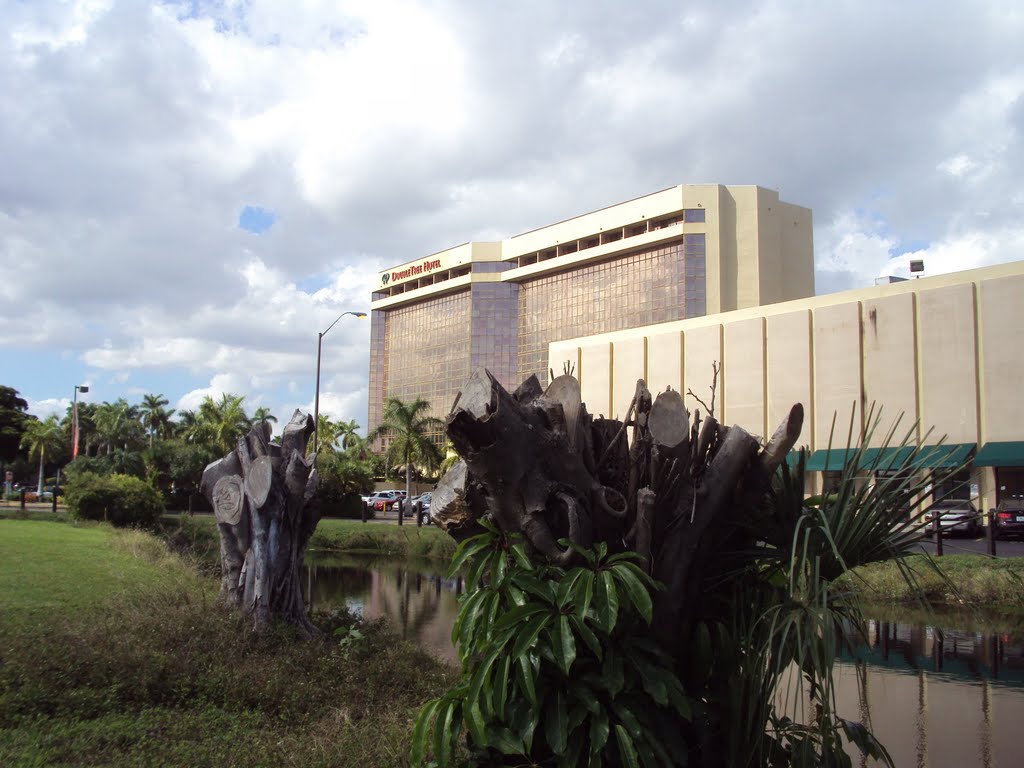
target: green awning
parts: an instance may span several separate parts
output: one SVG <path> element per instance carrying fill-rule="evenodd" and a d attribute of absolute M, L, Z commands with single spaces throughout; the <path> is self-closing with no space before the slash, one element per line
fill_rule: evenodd
<path fill-rule="evenodd" d="M 901 468 L 913 451 L 913 446 L 901 446 L 899 447 L 873 448 L 864 449 L 857 467 L 861 470 L 882 471 L 888 471 Z"/>
<path fill-rule="evenodd" d="M 818 450 L 811 454 L 804 468 L 808 471 L 842 471 L 849 460 L 853 458 L 856 453 L 855 449 L 846 449 L 832 448 L 831 450 L 827 449 Z"/>
<path fill-rule="evenodd" d="M 974 466 L 1012 467 L 1024 467 L 1024 441 L 1011 441 L 1007 442 L 987 442 L 974 459 Z"/>
<path fill-rule="evenodd" d="M 914 461 L 915 466 L 924 469 L 955 468 L 965 464 L 970 454 L 976 447 L 976 443 L 962 443 L 960 444 L 947 444 L 921 447 Z"/>

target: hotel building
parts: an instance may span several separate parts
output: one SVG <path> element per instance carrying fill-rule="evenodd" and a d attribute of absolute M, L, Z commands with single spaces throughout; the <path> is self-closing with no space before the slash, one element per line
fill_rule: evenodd
<path fill-rule="evenodd" d="M 458 391 L 476 367 L 485 366 L 510 390 L 534 373 L 547 383 L 550 345 L 567 339 L 621 331 L 813 296 L 814 290 L 811 210 L 781 201 L 777 192 L 759 187 L 708 184 L 677 186 L 496 242 L 471 242 L 382 271 L 372 297 L 368 429 L 378 425 L 386 397 L 429 400 L 434 416 L 446 416 Z"/>

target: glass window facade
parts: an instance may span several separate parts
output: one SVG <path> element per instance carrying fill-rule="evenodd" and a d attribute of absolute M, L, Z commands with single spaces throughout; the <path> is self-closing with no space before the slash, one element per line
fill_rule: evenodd
<path fill-rule="evenodd" d="M 685 236 L 683 241 L 658 246 L 623 256 L 523 282 L 519 287 L 518 322 L 517 383 L 535 373 L 544 384 L 548 381 L 548 345 L 555 341 L 704 315 L 706 311 L 706 246 L 704 233 Z"/>

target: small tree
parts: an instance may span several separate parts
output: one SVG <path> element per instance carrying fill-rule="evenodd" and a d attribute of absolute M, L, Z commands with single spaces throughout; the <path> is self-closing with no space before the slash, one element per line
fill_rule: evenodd
<path fill-rule="evenodd" d="M 398 398 L 389 398 L 385 405 L 381 424 L 366 438 L 371 442 L 382 437 L 386 439 L 385 459 L 389 467 L 403 466 L 405 473 L 407 499 L 411 494 L 413 465 L 421 465 L 429 470 L 436 469 L 444 459 L 437 444 L 431 439 L 430 434 L 442 432 L 445 423 L 440 419 L 428 415 L 431 406 L 428 401 L 418 398 L 409 404 Z"/>
<path fill-rule="evenodd" d="M 39 459 L 39 468 L 37 493 L 41 495 L 43 490 L 44 474 L 44 465 L 47 454 L 53 454 L 62 442 L 63 434 L 61 427 L 56 415 L 52 415 L 43 421 L 32 419 L 26 423 L 21 442 L 22 447 L 27 449 L 30 460 L 37 455 Z"/>

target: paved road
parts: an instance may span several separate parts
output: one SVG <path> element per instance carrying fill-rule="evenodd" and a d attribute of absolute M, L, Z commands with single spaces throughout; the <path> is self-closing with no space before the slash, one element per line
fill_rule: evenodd
<path fill-rule="evenodd" d="M 944 554 L 987 554 L 987 539 L 982 536 L 973 539 L 964 537 L 948 538 L 943 539 Z M 1024 557 L 1024 541 L 1016 540 L 996 540 L 996 557 Z M 935 545 L 933 541 L 927 540 L 921 544 L 923 550 L 935 554 Z"/>

